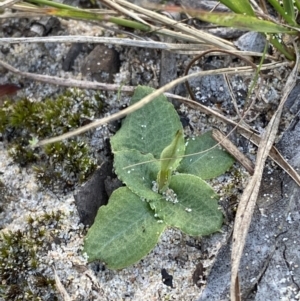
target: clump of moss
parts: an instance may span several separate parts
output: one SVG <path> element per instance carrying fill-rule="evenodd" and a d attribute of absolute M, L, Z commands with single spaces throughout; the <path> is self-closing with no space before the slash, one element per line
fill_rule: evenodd
<path fill-rule="evenodd" d="M 47 99 L 42 102 L 34 102 L 26 98 L 15 102 L 6 100 L 0 110 L 0 130 L 4 135 L 9 143 L 10 153 L 14 160 L 22 166 L 25 166 L 30 163 L 34 163 L 37 175 L 42 184 L 48 186 L 59 186 L 58 188 L 63 189 L 72 186 L 77 182 L 83 181 L 96 167 L 97 162 L 92 156 L 90 151 L 87 145 L 84 141 L 84 137 L 78 137 L 61 142 L 49 145 L 41 149 L 32 149 L 29 145 L 29 141 L 36 137 L 40 140 L 65 133 L 86 124 L 99 115 L 103 108 L 103 102 L 101 98 L 97 93 L 89 97 L 82 91 L 78 89 L 70 89 L 56 99 Z"/>
<path fill-rule="evenodd" d="M 24 230 L 0 232 L 0 296 L 5 300 L 15 301 L 28 300 L 32 301 L 43 300 L 50 300 L 47 296 L 51 296 L 51 300 L 58 300 L 55 290 L 55 281 L 41 274 L 39 267 L 40 263 L 39 252 L 47 252 L 55 234 L 60 228 L 60 222 L 64 216 L 60 211 L 57 212 L 45 213 L 38 217 L 34 218 L 30 216 L 28 218 L 26 226 Z"/>

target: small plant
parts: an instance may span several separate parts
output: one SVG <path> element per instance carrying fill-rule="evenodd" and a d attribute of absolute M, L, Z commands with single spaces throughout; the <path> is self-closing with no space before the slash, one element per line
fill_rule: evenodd
<path fill-rule="evenodd" d="M 178 114 L 172 105 L 167 100 L 165 96 L 160 96 L 141 109 L 127 116 L 120 129 L 111 140 L 111 144 L 114 155 L 114 164 L 116 175 L 127 185 L 114 191 L 110 198 L 108 205 L 100 207 L 94 223 L 87 233 L 84 249 L 91 261 L 98 259 L 106 263 L 109 268 L 118 269 L 128 266 L 138 261 L 153 249 L 163 231 L 168 227 L 175 227 L 187 234 L 195 236 L 211 234 L 219 230 L 223 221 L 223 216 L 218 207 L 218 196 L 214 191 L 203 179 L 211 179 L 225 172 L 234 162 L 233 158 L 227 153 L 218 147 L 209 132 L 199 137 L 195 137 L 184 141 L 183 130 Z M 139 86 L 132 97 L 131 105 L 153 92 L 152 88 Z"/>

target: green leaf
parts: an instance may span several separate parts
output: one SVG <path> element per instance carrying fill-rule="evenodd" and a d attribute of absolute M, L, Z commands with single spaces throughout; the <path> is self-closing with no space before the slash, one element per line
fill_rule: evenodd
<path fill-rule="evenodd" d="M 300 1 L 299 0 L 295 0 L 295 5 L 297 10 L 299 11 L 300 9 Z"/>
<path fill-rule="evenodd" d="M 198 18 L 203 21 L 209 22 L 217 24 L 221 26 L 232 27 L 243 30 L 259 32 L 266 33 L 280 33 L 297 34 L 297 31 L 293 30 L 281 25 L 273 23 L 274 22 L 258 19 L 257 17 L 239 14 L 229 13 L 221 13 L 205 12 L 193 11 L 187 10 L 192 16 Z"/>
<path fill-rule="evenodd" d="M 154 199 L 158 199 L 162 196 L 152 190 L 152 182 L 156 181 L 157 175 L 159 171 L 159 162 L 154 158 L 152 154 L 143 155 L 139 151 L 135 150 L 125 150 L 114 153 L 114 163 L 115 171 L 121 181 L 125 183 L 131 191 L 143 198 L 147 200 Z"/>
<path fill-rule="evenodd" d="M 159 158 L 161 153 L 165 147 L 171 143 L 177 131 L 183 129 L 178 115 L 172 104 L 168 102 L 165 96 L 161 95 L 140 109 L 127 116 L 124 121 L 121 128 L 111 139 L 112 150 L 114 152 L 126 149 L 134 149 L 138 150 L 142 153 L 152 153 L 155 158 Z M 136 89 L 131 101 L 131 104 L 135 103 L 155 90 L 149 87 L 139 86 Z"/>
<path fill-rule="evenodd" d="M 185 148 L 185 144 L 184 140 L 183 131 L 179 130 L 176 135 L 171 144 L 164 149 L 161 154 L 160 159 L 161 159 L 160 163 L 161 165 L 160 170 L 158 174 L 158 180 L 157 178 L 159 192 L 160 191 L 164 191 L 163 190 L 168 187 L 169 182 L 172 171 L 174 171 L 178 166 L 182 158 L 180 157 L 184 155 Z"/>
<path fill-rule="evenodd" d="M 181 174 L 171 176 L 170 187 L 177 195 L 178 202 L 164 200 L 166 199 L 150 201 L 151 208 L 154 209 L 157 216 L 165 222 L 168 226 L 172 226 L 178 228 L 185 233 L 193 236 L 208 235 L 219 230 L 223 221 L 222 213 L 218 210 L 217 195 L 210 186 L 198 177 L 193 175 Z"/>
<path fill-rule="evenodd" d="M 284 0 L 283 2 L 284 6 L 283 8 L 278 0 L 268 0 L 268 1 L 274 8 L 277 12 L 277 13 L 281 15 L 286 22 L 290 25 L 297 25 L 295 19 L 295 13 L 293 7 L 293 2 L 289 0 Z"/>
<path fill-rule="evenodd" d="M 164 230 L 166 226 L 154 217 L 154 213 L 147 202 L 141 201 L 139 197 L 133 193 L 126 187 L 122 187 L 113 192 L 110 198 L 108 205 L 100 207 L 93 226 L 89 229 L 84 244 L 84 251 L 87 253 L 89 261 L 100 260 L 106 263 L 107 267 L 113 269 L 120 269 L 128 266 L 138 261 L 150 252 L 156 245 L 161 234 Z"/>
<path fill-rule="evenodd" d="M 295 13 L 294 4 L 293 0 L 283 0 L 283 8 L 284 6 L 285 15 L 288 15 L 293 21 L 293 23 L 289 25 L 296 25 L 295 17 Z"/>
<path fill-rule="evenodd" d="M 218 146 L 210 150 L 205 152 L 207 150 L 211 148 L 218 143 L 212 138 L 211 131 L 209 131 L 199 137 L 191 138 L 187 141 L 185 155 L 195 154 L 183 158 L 177 170 L 178 172 L 183 173 L 192 174 L 198 176 L 203 179 L 211 179 L 216 177 L 224 173 L 231 167 L 234 162 L 234 160 L 232 156 Z"/>
<path fill-rule="evenodd" d="M 248 0 L 220 0 L 220 2 L 232 10 L 233 12 L 238 13 L 245 14 L 250 16 L 254 16 L 255 15 L 253 10 Z"/>
<path fill-rule="evenodd" d="M 287 57 L 286 58 L 292 61 L 293 61 L 297 58 L 296 57 L 295 53 L 292 48 L 290 48 L 280 41 L 280 39 L 277 35 L 273 34 L 274 35 L 270 35 L 269 40 L 270 38 L 270 43 L 278 50 L 283 54 Z"/>

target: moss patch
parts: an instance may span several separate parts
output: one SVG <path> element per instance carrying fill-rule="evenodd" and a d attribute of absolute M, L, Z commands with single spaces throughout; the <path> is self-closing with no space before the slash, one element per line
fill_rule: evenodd
<path fill-rule="evenodd" d="M 97 163 L 85 141 L 85 136 L 78 137 L 57 143 L 48 145 L 42 149 L 32 149 L 29 145 L 29 141 L 36 137 L 40 140 L 62 134 L 86 124 L 99 115 L 103 108 L 103 103 L 101 98 L 98 94 L 88 95 L 84 92 L 78 89 L 70 89 L 56 99 L 46 99 L 42 102 L 35 102 L 25 98 L 14 102 L 10 100 L 6 100 L 0 110 L 0 130 L 4 135 L 9 143 L 9 151 L 15 162 L 19 163 L 22 167 L 30 163 L 34 163 L 34 169 L 38 178 L 44 186 L 57 187 L 62 190 L 71 187 L 76 183 L 84 181 L 96 167 Z"/>
<path fill-rule="evenodd" d="M 22 300 L 57 300 L 55 288 L 55 280 L 43 275 L 39 267 L 41 263 L 39 258 L 41 253 L 47 253 L 57 233 L 61 227 L 60 221 L 65 217 L 59 210 L 58 212 L 45 213 L 38 217 L 28 217 L 26 226 L 23 231 L 19 230 L 15 232 L 7 231 L 0 232 L 0 299 L 17 301 Z"/>

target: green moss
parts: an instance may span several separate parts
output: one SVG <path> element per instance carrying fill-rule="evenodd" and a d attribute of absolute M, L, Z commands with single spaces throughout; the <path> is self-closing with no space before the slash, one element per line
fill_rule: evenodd
<path fill-rule="evenodd" d="M 19 301 L 20 300 L 48 300 L 45 295 L 52 295 L 52 300 L 59 300 L 55 295 L 55 281 L 41 274 L 39 270 L 40 260 L 38 255 L 42 252 L 47 252 L 49 246 L 53 239 L 57 230 L 60 229 L 60 222 L 64 216 L 60 211 L 42 214 L 44 215 L 37 217 L 28 216 L 27 224 L 24 230 L 0 232 L 0 296 L 5 300 Z"/>
<path fill-rule="evenodd" d="M 72 186 L 76 183 L 84 181 L 95 169 L 98 162 L 93 157 L 89 149 L 82 136 L 46 146 L 42 149 L 33 149 L 29 146 L 29 142 L 34 136 L 40 140 L 62 134 L 79 127 L 93 119 L 99 115 L 103 108 L 103 102 L 100 95 L 87 96 L 84 92 L 78 89 L 69 89 L 61 96 L 56 99 L 47 99 L 42 102 L 34 102 L 28 99 L 21 99 L 15 102 L 6 100 L 0 110 L 0 130 L 9 142 L 9 153 L 18 164 L 25 166 L 30 163 L 34 163 L 37 176 L 44 186 L 55 186 L 61 189 Z"/>

